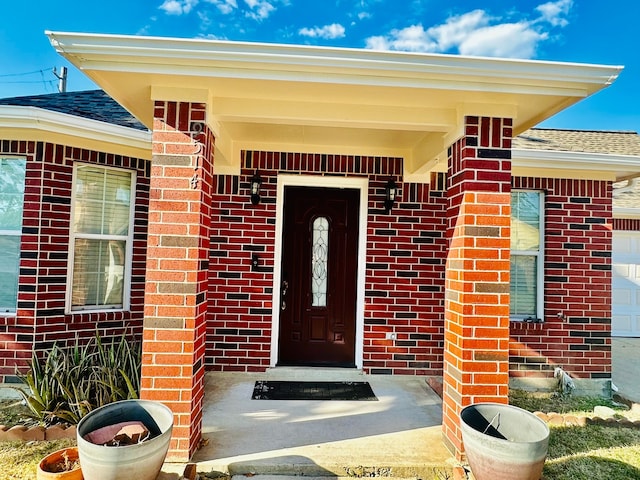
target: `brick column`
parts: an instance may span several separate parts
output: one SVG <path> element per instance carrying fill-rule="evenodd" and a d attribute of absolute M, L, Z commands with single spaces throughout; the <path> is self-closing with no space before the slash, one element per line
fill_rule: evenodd
<path fill-rule="evenodd" d="M 465 135 L 449 148 L 448 225 L 449 251 L 446 265 L 445 288 L 445 324 L 443 410 L 443 434 L 446 445 L 458 459 L 462 458 L 463 448 L 459 423 L 459 414 L 463 407 L 473 403 L 486 402 L 508 403 L 510 233 L 511 119 L 465 117 Z"/>
<path fill-rule="evenodd" d="M 174 428 L 168 459 L 186 461 L 193 455 L 201 439 L 201 421 L 204 386 L 205 319 L 207 306 L 207 293 L 212 167 L 214 138 L 205 123 L 206 106 L 201 104 L 166 102 L 156 102 L 154 114 L 153 151 L 150 192 L 142 377 L 142 398 L 162 401 L 174 411 Z"/>

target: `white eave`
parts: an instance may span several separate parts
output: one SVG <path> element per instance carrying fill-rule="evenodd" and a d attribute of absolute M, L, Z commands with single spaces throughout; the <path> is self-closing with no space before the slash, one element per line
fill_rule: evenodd
<path fill-rule="evenodd" d="M 632 208 L 616 207 L 614 204 L 613 211 L 613 217 L 619 219 L 640 219 L 640 208 Z"/>
<path fill-rule="evenodd" d="M 139 152 L 134 156 L 142 158 L 149 158 L 151 147 L 151 132 L 136 129 L 30 106 L 0 105 L 0 139 L 13 136 L 17 139 L 53 141 L 58 137 L 60 143 L 73 146 L 86 147 L 88 142 L 98 145 L 103 145 L 102 151 L 108 143 L 110 152 L 117 153 L 122 150 Z M 14 132 L 11 136 L 6 132 Z"/>
<path fill-rule="evenodd" d="M 243 149 L 276 151 L 398 156 L 404 158 L 405 177 L 418 181 L 428 179 L 430 171 L 441 169 L 447 147 L 461 135 L 464 117 L 469 115 L 512 118 L 514 136 L 611 84 L 623 68 L 614 66 L 353 49 L 189 39 L 54 32 L 47 34 L 55 49 L 83 72 L 144 124 L 152 128 L 154 100 L 199 102 L 207 104 L 207 121 L 216 136 L 216 161 L 219 172 L 238 173 L 240 166 L 240 153 Z"/>
<path fill-rule="evenodd" d="M 46 31 L 55 49 L 69 59 L 75 58 L 85 70 L 120 70 L 124 64 L 129 72 L 146 73 L 186 74 L 207 77 L 227 76 L 233 78 L 270 79 L 401 87 L 455 89 L 495 92 L 497 88 L 511 85 L 512 91 L 554 91 L 579 90 L 583 92 L 594 91 L 612 83 L 623 67 L 615 66 L 450 55 L 293 45 L 217 41 L 211 40 L 53 32 Z"/>
<path fill-rule="evenodd" d="M 567 178 L 567 172 L 583 172 L 570 178 L 594 178 L 615 181 L 631 176 L 636 175 L 640 172 L 640 157 L 629 155 L 610 154 L 553 150 L 530 150 L 513 148 L 512 153 L 512 174 L 526 176 L 530 172 L 535 172 L 535 175 L 560 178 Z"/>

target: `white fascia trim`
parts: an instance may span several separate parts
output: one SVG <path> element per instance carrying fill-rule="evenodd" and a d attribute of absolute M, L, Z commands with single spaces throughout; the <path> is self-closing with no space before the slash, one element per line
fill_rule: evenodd
<path fill-rule="evenodd" d="M 66 135 L 108 143 L 117 144 L 139 149 L 151 150 L 151 132 L 144 131 L 58 112 L 51 111 L 36 107 L 26 106 L 8 106 L 0 106 L 0 128 L 17 128 L 32 129 L 59 134 Z"/>
<path fill-rule="evenodd" d="M 640 208 L 623 208 L 613 206 L 613 217 L 619 219 L 640 219 Z"/>
<path fill-rule="evenodd" d="M 635 170 L 640 173 L 640 156 L 595 153 L 583 152 L 574 152 L 554 150 L 538 150 L 512 149 L 512 167 L 519 167 L 553 169 L 577 170 L 614 171 L 618 170 L 623 171 Z"/>
<path fill-rule="evenodd" d="M 623 67 L 601 65 L 432 54 L 294 45 L 236 42 L 212 40 L 57 32 L 45 31 L 52 45 L 57 51 L 81 69 L 217 77 L 289 80 L 403 87 L 458 89 L 482 91 L 555 93 L 572 96 L 586 96 L 614 82 Z"/>

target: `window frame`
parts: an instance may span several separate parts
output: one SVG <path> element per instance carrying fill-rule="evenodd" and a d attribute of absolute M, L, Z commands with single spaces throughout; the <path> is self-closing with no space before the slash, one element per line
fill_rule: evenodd
<path fill-rule="evenodd" d="M 74 161 L 72 179 L 69 236 L 68 261 L 67 266 L 67 283 L 65 303 L 65 313 L 68 314 L 109 312 L 130 310 L 132 269 L 136 198 L 137 172 L 131 169 Z M 127 172 L 130 176 L 130 197 L 128 235 L 76 233 L 74 229 L 75 207 L 76 209 L 75 195 L 79 168 L 84 166 L 110 171 Z M 75 249 L 77 239 L 120 241 L 125 241 L 125 254 L 123 275 L 122 298 L 122 304 L 73 306 L 73 293 Z"/>
<path fill-rule="evenodd" d="M 537 274 L 536 283 L 536 300 L 535 298 L 536 309 L 535 316 L 515 315 L 510 312 L 510 321 L 539 323 L 544 322 L 544 299 L 545 295 L 544 288 L 544 278 L 545 274 L 544 269 L 545 247 L 545 193 L 543 190 L 531 189 L 512 189 L 511 195 L 519 193 L 530 193 L 534 192 L 538 194 L 539 238 L 538 247 L 538 251 L 528 250 L 510 250 L 510 256 L 536 256 L 536 270 Z M 510 215 L 511 221 L 513 220 L 513 211 Z"/>
<path fill-rule="evenodd" d="M 26 192 L 26 184 L 28 161 L 27 157 L 19 155 L 7 154 L 0 155 L 0 160 L 5 160 L 24 161 L 24 176 L 22 180 L 23 193 L 22 200 L 22 209 L 20 226 L 18 230 L 13 230 L 5 229 L 0 226 L 0 236 L 10 236 L 19 238 L 18 258 L 16 284 L 16 301 L 14 307 L 5 309 L 0 306 L 0 316 L 7 317 L 12 317 L 17 315 L 17 310 L 19 293 L 20 275 L 21 249 L 22 251 L 21 242 L 23 233 L 24 219 L 24 199 Z"/>

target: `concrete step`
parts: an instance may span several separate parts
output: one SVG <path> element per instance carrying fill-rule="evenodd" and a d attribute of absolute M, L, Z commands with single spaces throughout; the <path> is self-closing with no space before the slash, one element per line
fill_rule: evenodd
<path fill-rule="evenodd" d="M 274 380 L 301 381 L 366 381 L 363 371 L 355 368 L 321 368 L 299 367 L 276 367 L 268 369 L 263 375 L 265 379 Z"/>

